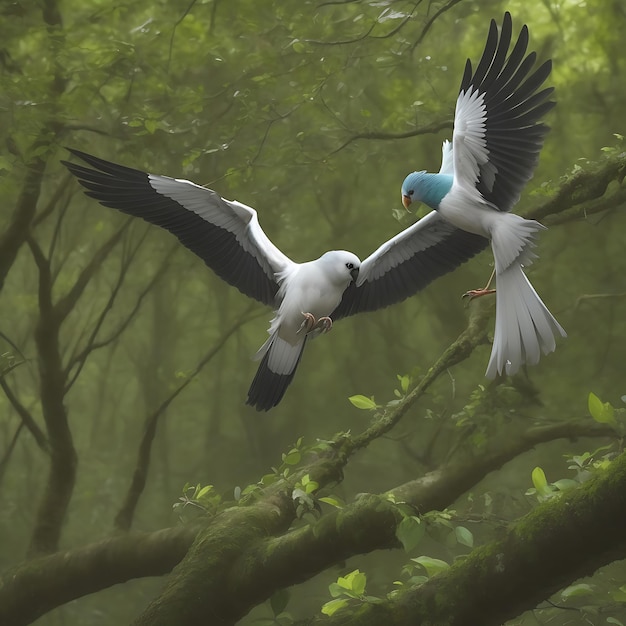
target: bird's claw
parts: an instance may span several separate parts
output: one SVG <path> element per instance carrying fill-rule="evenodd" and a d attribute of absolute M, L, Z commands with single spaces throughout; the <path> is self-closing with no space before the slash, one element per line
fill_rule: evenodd
<path fill-rule="evenodd" d="M 310 331 L 314 329 L 317 322 L 314 316 L 310 313 L 306 312 L 302 312 L 304 319 L 301 325 L 296 333 L 297 334 L 304 332 L 305 335 L 309 333 Z"/>
<path fill-rule="evenodd" d="M 311 330 L 318 330 L 322 333 L 327 333 L 332 329 L 333 323 L 331 318 L 327 316 L 319 318 Z"/>
<path fill-rule="evenodd" d="M 472 300 L 476 298 L 495 293 L 497 289 L 482 288 L 484 289 L 480 289 L 470 290 L 462 294 L 462 299 L 468 298 L 467 299 L 468 304 Z"/>
<path fill-rule="evenodd" d="M 317 319 L 310 313 L 306 312 L 302 312 L 304 319 L 296 334 L 300 334 L 304 332 L 305 335 L 315 332 L 315 334 L 325 333 L 331 330 L 333 323 L 331 318 L 327 316 L 321 317 Z"/>

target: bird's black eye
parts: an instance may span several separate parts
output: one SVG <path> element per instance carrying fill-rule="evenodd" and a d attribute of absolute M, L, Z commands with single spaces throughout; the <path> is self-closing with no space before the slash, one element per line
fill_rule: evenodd
<path fill-rule="evenodd" d="M 409 196 L 413 196 L 414 194 L 414 189 L 410 189 L 412 190 L 409 190 L 408 194 Z"/>
<path fill-rule="evenodd" d="M 346 267 L 350 270 L 354 269 L 354 264 L 350 262 L 348 263 L 346 263 Z"/>

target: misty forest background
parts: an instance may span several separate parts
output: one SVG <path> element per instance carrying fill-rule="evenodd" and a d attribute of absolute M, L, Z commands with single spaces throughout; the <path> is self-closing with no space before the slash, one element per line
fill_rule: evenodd
<path fill-rule="evenodd" d="M 624 146 L 626 87 L 626 5 L 620 0 L 284 1 L 221 0 L 17 1 L 0 5 L 0 367 L 0 623 L 53 625 L 326 623 L 333 624 L 626 624 L 626 460 L 622 452 L 626 395 L 626 203 Z M 167 233 L 90 201 L 61 164 L 68 146 L 147 171 L 190 179 L 257 208 L 265 233 L 297 262 L 316 258 L 328 249 L 350 249 L 362 259 L 417 218 L 400 206 L 400 183 L 410 170 L 439 168 L 441 141 L 451 135 L 453 111 L 465 59 L 480 57 L 491 17 L 500 22 L 505 9 L 513 14 L 514 35 L 527 22 L 539 61 L 552 57 L 556 106 L 538 168 L 515 211 L 546 224 L 529 278 L 570 336 L 535 367 L 491 383 L 484 378 L 494 320 L 494 298 L 464 304 L 461 293 L 484 284 L 493 266 L 489 250 L 398 306 L 340 321 L 330 334 L 310 344 L 282 404 L 265 415 L 243 405 L 257 365 L 250 358 L 265 339 L 271 312 L 225 284 Z"/>

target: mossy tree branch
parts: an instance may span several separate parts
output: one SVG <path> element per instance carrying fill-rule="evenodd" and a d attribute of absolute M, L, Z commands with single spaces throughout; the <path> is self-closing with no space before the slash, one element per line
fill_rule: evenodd
<path fill-rule="evenodd" d="M 268 599 L 279 589 L 303 582 L 325 570 L 355 555 L 369 553 L 379 549 L 400 548 L 395 532 L 397 523 L 401 520 L 399 509 L 390 501 L 410 503 L 419 513 L 445 509 L 490 473 L 537 445 L 562 438 L 574 439 L 580 437 L 606 437 L 617 436 L 612 427 L 588 420 L 557 423 L 525 429 L 513 428 L 490 442 L 487 447 L 469 458 L 444 465 L 420 478 L 406 483 L 380 495 L 366 494 L 342 510 L 335 510 L 323 516 L 317 524 L 303 526 L 285 535 L 266 540 L 240 556 L 227 573 L 231 592 L 238 600 L 236 612 L 228 614 L 219 612 L 220 618 L 215 621 L 216 625 L 234 623 L 255 606 Z"/>
<path fill-rule="evenodd" d="M 431 624 L 497 626 L 531 608 L 580 577 L 590 575 L 601 566 L 626 557 L 626 542 L 623 531 L 623 521 L 626 515 L 626 453 L 622 453 L 611 466 L 577 489 L 540 505 L 509 530 L 504 538 L 476 549 L 466 558 L 458 561 L 448 570 L 379 604 L 365 604 L 352 611 L 343 609 L 329 618 L 317 617 L 301 622 L 302 626 L 320 624 L 331 626 L 364 626 L 386 624 L 393 626 L 411 626 Z"/>
<path fill-rule="evenodd" d="M 265 500 L 253 506 L 230 509 L 215 518 L 198 535 L 198 526 L 166 529 L 152 533 L 127 533 L 90 545 L 31 560 L 7 572 L 0 580 L 0 623 L 25 625 L 61 604 L 133 578 L 162 575 L 171 571 L 189 552 L 191 546 L 205 536 L 205 547 L 196 549 L 196 559 L 203 560 L 203 548 L 208 552 L 221 533 L 229 533 L 229 542 L 239 545 L 239 553 L 205 571 L 204 585 L 211 588 L 219 583 L 228 585 L 227 594 L 211 610 L 221 610 L 221 623 L 231 623 L 244 615 L 254 606 L 270 597 L 277 589 L 303 582 L 336 563 L 358 554 L 399 547 L 394 532 L 400 513 L 386 495 L 367 494 L 344 509 L 327 513 L 315 526 L 307 525 L 274 537 L 266 524 L 263 536 L 251 535 L 247 547 L 237 529 L 247 527 L 247 514 L 257 525 L 266 515 L 286 525 L 287 521 L 280 511 L 281 506 L 289 513 L 293 507 L 286 489 L 281 497 L 272 496 L 270 506 Z M 396 500 L 411 504 L 422 513 L 449 507 L 455 499 L 487 474 L 530 448 L 559 438 L 600 437 L 613 435 L 611 427 L 586 420 L 559 423 L 504 433 L 491 443 L 488 450 L 463 463 L 449 464 L 390 491 Z"/>

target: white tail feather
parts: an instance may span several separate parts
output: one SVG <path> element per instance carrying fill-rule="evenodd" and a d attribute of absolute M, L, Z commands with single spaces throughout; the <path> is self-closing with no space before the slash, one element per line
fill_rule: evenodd
<path fill-rule="evenodd" d="M 254 360 L 260 360 L 269 351 L 267 364 L 269 368 L 273 373 L 283 375 L 289 375 L 294 371 L 297 365 L 302 351 L 304 347 L 304 339 L 293 345 L 279 336 L 276 330 L 261 347 L 254 356 Z"/>
<path fill-rule="evenodd" d="M 489 379 L 504 372 L 509 375 L 515 374 L 523 363 L 534 365 L 539 361 L 541 351 L 546 354 L 555 350 L 557 333 L 566 338 L 566 333 L 547 308 L 529 281 L 519 263 L 513 262 L 504 271 L 497 273 L 496 298 L 496 323 L 492 351 L 486 374 Z"/>
<path fill-rule="evenodd" d="M 498 218 L 491 230 L 492 247 L 495 259 L 496 273 L 501 274 L 515 262 L 528 267 L 537 256 L 532 250 L 536 245 L 535 240 L 538 231 L 547 228 L 535 220 L 528 220 L 515 214 L 507 213 L 497 213 Z"/>

